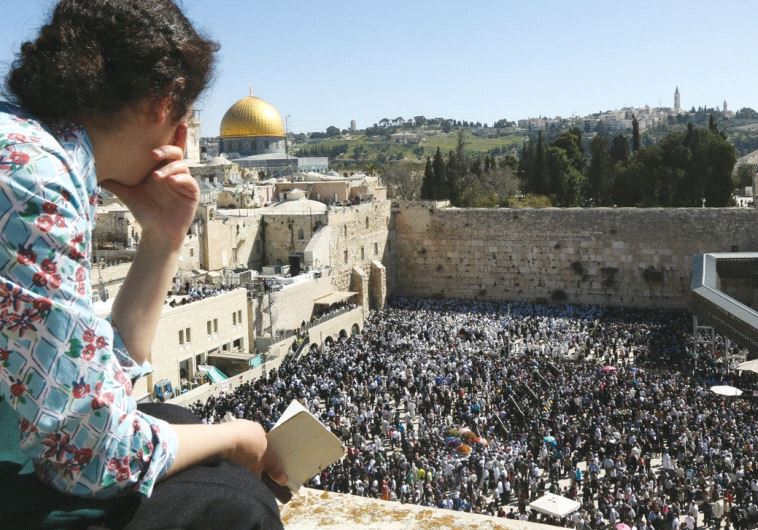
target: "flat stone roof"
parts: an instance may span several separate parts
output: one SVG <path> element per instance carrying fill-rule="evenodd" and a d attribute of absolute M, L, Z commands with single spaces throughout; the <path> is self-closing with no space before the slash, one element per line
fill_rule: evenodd
<path fill-rule="evenodd" d="M 280 507 L 282 520 L 287 530 L 310 530 L 314 528 L 370 530 L 405 530 L 409 529 L 448 530 L 486 530 L 495 529 L 518 530 L 555 530 L 560 527 L 528 522 L 426 507 L 413 504 L 405 504 L 305 488 L 301 489 L 288 504 Z"/>

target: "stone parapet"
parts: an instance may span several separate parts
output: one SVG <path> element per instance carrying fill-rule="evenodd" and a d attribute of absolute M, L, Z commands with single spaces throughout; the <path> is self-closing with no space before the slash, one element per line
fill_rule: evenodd
<path fill-rule="evenodd" d="M 407 530 L 414 529 L 437 530 L 556 530 L 555 526 L 426 507 L 410 504 L 405 504 L 330 492 L 302 488 L 288 504 L 281 507 L 282 522 L 288 530 L 332 529 L 371 530 Z"/>

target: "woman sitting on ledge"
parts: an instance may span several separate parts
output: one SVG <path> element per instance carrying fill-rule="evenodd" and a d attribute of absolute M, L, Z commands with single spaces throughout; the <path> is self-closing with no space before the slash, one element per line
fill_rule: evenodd
<path fill-rule="evenodd" d="M 91 525 L 142 528 L 281 528 L 276 501 L 258 477 L 264 470 L 281 484 L 287 481 L 267 446 L 262 426 L 246 420 L 217 425 L 202 425 L 189 411 L 167 405 L 137 406 L 131 395 L 132 381 L 150 369 L 147 361 L 166 293 L 177 268 L 179 253 L 199 200 L 199 189 L 182 158 L 188 129 L 184 118 L 211 78 L 217 44 L 200 36 L 172 0 L 61 0 L 35 40 L 24 44 L 6 79 L 7 102 L 0 102 L 0 436 L 0 527 L 85 527 Z M 138 250 L 109 321 L 95 317 L 90 294 L 91 242 L 100 185 L 124 201 L 144 230 Z"/>

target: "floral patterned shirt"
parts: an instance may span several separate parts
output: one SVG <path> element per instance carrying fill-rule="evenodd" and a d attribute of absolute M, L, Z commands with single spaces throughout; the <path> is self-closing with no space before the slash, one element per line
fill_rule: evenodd
<path fill-rule="evenodd" d="M 83 126 L 49 128 L 23 113 L 18 107 L 0 101 L 0 395 L 19 415 L 20 448 L 33 462 L 39 477 L 54 488 L 77 496 L 110 497 L 126 491 L 136 491 L 149 496 L 157 479 L 172 465 L 178 444 L 171 425 L 136 411 L 136 402 L 131 396 L 132 378 L 141 376 L 144 370 L 129 356 L 120 337 L 109 321 L 96 317 L 91 299 L 90 275 L 91 238 L 96 216 L 97 186 L 92 148 Z"/>

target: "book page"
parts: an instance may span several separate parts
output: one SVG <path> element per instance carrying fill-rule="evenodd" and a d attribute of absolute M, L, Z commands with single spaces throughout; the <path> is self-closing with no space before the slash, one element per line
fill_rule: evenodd
<path fill-rule="evenodd" d="M 272 429 L 272 431 L 300 412 L 309 412 L 299 401 L 293 400 L 288 406 L 287 408 L 277 421 Z"/>
<path fill-rule="evenodd" d="M 312 478 L 344 455 L 345 449 L 340 440 L 333 434 L 297 401 L 293 401 L 272 430 L 267 435 L 269 446 L 281 461 L 289 479 L 288 487 L 293 491 Z"/>

